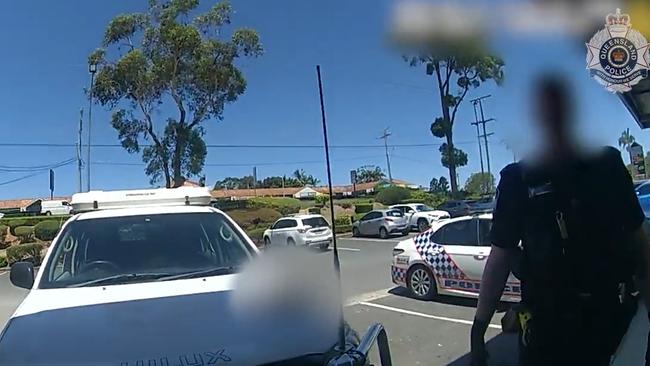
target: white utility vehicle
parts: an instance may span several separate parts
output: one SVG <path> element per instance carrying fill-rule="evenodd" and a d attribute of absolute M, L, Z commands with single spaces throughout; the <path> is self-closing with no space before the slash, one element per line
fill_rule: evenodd
<path fill-rule="evenodd" d="M 400 204 L 391 206 L 388 208 L 400 210 L 408 220 L 410 227 L 419 231 L 423 232 L 429 228 L 431 224 L 437 221 L 450 218 L 450 213 L 443 210 L 436 210 L 422 203 L 412 203 L 410 204 Z"/>
<path fill-rule="evenodd" d="M 280 245 L 297 246 L 317 247 L 325 251 L 331 244 L 333 235 L 329 224 L 323 216 L 313 214 L 311 215 L 297 215 L 289 217 L 284 217 L 278 220 L 268 229 L 264 233 L 263 238 L 266 246 L 276 246 Z"/>
<path fill-rule="evenodd" d="M 71 213 L 72 209 L 70 205 L 67 201 L 59 200 L 42 200 L 41 203 L 41 214 L 46 215 L 67 215 Z"/>

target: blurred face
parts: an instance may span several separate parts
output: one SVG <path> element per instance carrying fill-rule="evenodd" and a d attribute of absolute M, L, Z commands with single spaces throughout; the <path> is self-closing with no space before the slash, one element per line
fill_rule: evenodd
<path fill-rule="evenodd" d="M 535 106 L 535 121 L 544 137 L 546 146 L 555 146 L 559 144 L 567 143 L 568 132 L 570 128 L 570 114 L 568 110 L 569 103 L 572 102 L 568 100 L 565 91 L 557 90 L 558 86 L 548 87 L 550 86 L 544 86 L 536 91 L 533 103 Z"/>

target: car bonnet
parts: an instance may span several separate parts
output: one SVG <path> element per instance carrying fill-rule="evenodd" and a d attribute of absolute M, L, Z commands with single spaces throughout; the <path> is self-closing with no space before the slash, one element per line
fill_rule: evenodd
<path fill-rule="evenodd" d="M 22 305 L 6 327 L 0 339 L 0 359 L 4 365 L 97 365 L 125 366 L 146 365 L 208 365 L 226 363 L 230 365 L 256 365 L 284 360 L 307 354 L 325 352 L 335 344 L 337 324 L 323 324 L 315 313 L 277 312 L 269 316 L 249 316 L 235 308 L 233 301 L 233 289 L 199 293 L 179 293 L 162 297 L 141 297 L 137 299 L 109 302 L 87 301 L 82 305 L 71 304 L 37 311 L 24 311 L 32 306 L 28 303 Z M 73 298 L 76 290 L 93 290 L 95 297 L 118 286 L 36 291 L 49 292 L 48 296 L 67 296 Z M 183 281 L 166 282 L 170 286 L 181 288 L 194 286 Z M 30 295 L 25 301 L 47 301 L 44 294 L 35 298 Z M 89 291 L 84 296 L 94 296 Z"/>

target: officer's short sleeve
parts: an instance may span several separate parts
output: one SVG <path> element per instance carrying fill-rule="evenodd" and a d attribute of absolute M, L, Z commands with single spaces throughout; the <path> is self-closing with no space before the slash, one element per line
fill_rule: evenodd
<path fill-rule="evenodd" d="M 645 215 L 640 205 L 635 192 L 632 179 L 622 159 L 620 152 L 616 149 L 609 146 L 606 150 L 607 159 L 612 173 L 611 179 L 612 195 L 615 199 L 617 205 L 616 210 L 618 218 L 624 232 L 633 232 L 642 225 L 645 219 Z"/>
<path fill-rule="evenodd" d="M 518 244 L 522 237 L 522 220 L 523 206 L 525 198 L 525 188 L 522 181 L 521 172 L 521 168 L 517 163 L 506 166 L 500 173 L 500 180 L 497 188 L 496 203 L 493 213 L 493 220 L 490 235 L 491 244 L 506 249 L 515 248 Z"/>

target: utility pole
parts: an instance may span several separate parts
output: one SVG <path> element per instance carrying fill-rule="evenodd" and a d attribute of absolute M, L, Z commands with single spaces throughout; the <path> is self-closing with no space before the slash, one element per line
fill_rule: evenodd
<path fill-rule="evenodd" d="M 92 91 L 94 84 L 94 77 L 97 70 L 97 65 L 93 63 L 89 65 L 89 72 L 91 77 L 90 81 L 89 96 L 88 126 L 87 157 L 87 191 L 90 191 L 91 187 L 91 134 L 92 116 L 92 112 L 93 96 Z"/>
<path fill-rule="evenodd" d="M 78 179 L 78 183 L 77 192 L 82 192 L 83 187 L 82 184 L 82 170 L 83 166 L 81 157 L 82 155 L 82 137 L 83 115 L 83 107 L 80 110 L 80 116 L 78 129 L 77 150 Z"/>
<path fill-rule="evenodd" d="M 476 126 L 477 135 L 477 139 L 479 150 L 480 163 L 481 169 L 481 173 L 484 174 L 484 169 L 482 151 L 481 141 L 481 137 L 479 127 L 479 123 L 476 105 L 475 103 L 474 106 L 475 121 L 470 124 Z"/>
<path fill-rule="evenodd" d="M 489 154 L 488 137 L 494 134 L 492 133 L 487 134 L 486 129 L 486 123 L 490 122 L 495 120 L 492 118 L 486 120 L 484 114 L 482 103 L 483 100 L 491 97 L 491 95 L 486 95 L 469 101 L 472 102 L 476 111 L 477 105 L 480 112 L 481 121 L 476 120 L 477 126 L 478 131 L 478 124 L 482 124 L 483 135 L 479 136 L 484 139 L 484 142 L 486 155 L 487 171 L 490 176 L 491 174 L 491 170 Z"/>
<path fill-rule="evenodd" d="M 392 183 L 392 176 L 390 162 L 388 148 L 387 141 L 389 136 L 391 136 L 391 133 L 388 128 L 384 128 L 383 135 L 378 138 L 384 140 L 386 158 L 387 162 L 387 166 L 389 179 L 389 182 Z"/>

